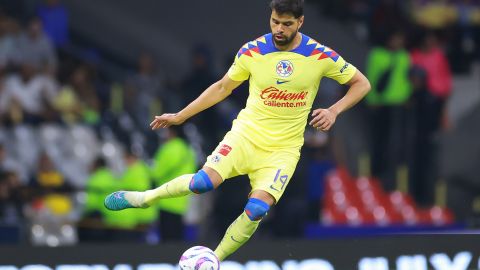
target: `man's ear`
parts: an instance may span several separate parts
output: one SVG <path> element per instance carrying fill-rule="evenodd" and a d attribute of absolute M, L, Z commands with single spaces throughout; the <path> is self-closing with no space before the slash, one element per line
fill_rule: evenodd
<path fill-rule="evenodd" d="M 303 15 L 299 18 L 298 19 L 298 24 L 299 24 L 298 28 L 299 30 L 302 26 L 304 22 L 304 16 Z"/>

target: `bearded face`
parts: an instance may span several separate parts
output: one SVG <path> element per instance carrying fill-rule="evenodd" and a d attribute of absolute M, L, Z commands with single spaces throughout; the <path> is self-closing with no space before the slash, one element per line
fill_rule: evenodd
<path fill-rule="evenodd" d="M 273 40 L 277 46 L 281 46 L 280 47 L 289 45 L 293 40 L 298 32 L 298 30 L 294 32 L 287 36 L 285 33 L 272 33 L 273 37 L 274 37 Z"/>
<path fill-rule="evenodd" d="M 303 17 L 296 18 L 291 14 L 279 14 L 274 10 L 272 13 L 270 21 L 270 25 L 274 43 L 278 47 L 285 47 L 292 43 L 295 38 L 297 34 L 299 29 L 303 23 Z"/>

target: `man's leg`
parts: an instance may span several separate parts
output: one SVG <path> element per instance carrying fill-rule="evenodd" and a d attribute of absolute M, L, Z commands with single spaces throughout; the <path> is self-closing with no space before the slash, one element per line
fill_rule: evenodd
<path fill-rule="evenodd" d="M 199 194 L 207 192 L 218 187 L 223 181 L 222 177 L 214 170 L 208 167 L 204 167 L 195 174 L 186 174 L 178 177 L 166 183 L 155 189 L 149 190 L 143 192 L 135 191 L 117 191 L 107 196 L 104 203 L 106 208 L 110 210 L 122 210 L 128 208 L 146 208 L 153 204 L 153 202 L 159 199 L 171 198 L 183 196 L 193 193 Z"/>
<path fill-rule="evenodd" d="M 245 243 L 247 242 L 256 230 L 261 220 L 267 213 L 270 208 L 275 202 L 274 197 L 268 193 L 262 190 L 256 190 L 251 195 L 245 207 L 244 211 L 228 228 L 222 240 L 214 252 L 221 262 Z"/>

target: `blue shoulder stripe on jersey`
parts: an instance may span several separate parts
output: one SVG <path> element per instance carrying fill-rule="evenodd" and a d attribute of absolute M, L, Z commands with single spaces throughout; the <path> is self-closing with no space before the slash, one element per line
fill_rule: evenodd
<path fill-rule="evenodd" d="M 302 37 L 302 39 L 301 43 L 298 47 L 291 51 L 289 52 L 297 53 L 306 57 L 310 56 L 317 45 L 319 43 L 313 43 L 309 45 L 306 44 L 310 41 L 310 37 L 307 36 L 301 33 Z M 257 42 L 259 48 L 262 55 L 269 54 L 267 53 L 279 52 L 279 50 L 275 47 L 272 35 L 271 33 L 264 35 L 266 42 L 266 43 L 261 42 Z"/>
<path fill-rule="evenodd" d="M 256 47 L 258 46 L 256 46 L 251 42 L 246 43 L 248 44 L 248 49 L 251 49 Z"/>
<path fill-rule="evenodd" d="M 275 47 L 272 35 L 273 34 L 269 33 L 263 36 L 265 39 L 265 43 L 257 40 L 256 45 L 252 42 L 247 42 L 247 48 L 241 48 L 236 56 L 239 57 L 244 54 L 250 55 L 250 50 L 255 50 L 258 54 L 264 55 L 275 52 L 281 51 Z M 301 33 L 302 37 L 302 40 L 299 46 L 290 52 L 299 54 L 307 57 L 311 56 L 318 44 L 319 43 L 315 42 L 308 44 L 311 38 Z M 338 59 L 338 55 L 334 54 L 332 57 L 332 52 L 326 52 L 327 56 L 335 61 Z M 325 47 L 323 46 L 316 49 L 323 53 L 325 52 Z"/>
<path fill-rule="evenodd" d="M 300 54 L 307 57 L 311 55 L 313 51 L 318 44 L 317 42 L 307 45 L 311 38 L 303 34 L 300 35 L 302 35 L 302 39 L 301 43 L 298 47 L 291 51 L 292 52 Z"/>
<path fill-rule="evenodd" d="M 269 34 L 265 34 L 264 37 L 266 42 L 265 43 L 261 42 L 257 42 L 259 49 L 262 55 L 265 55 L 270 53 L 280 51 L 273 45 L 272 35 L 270 32 Z"/>

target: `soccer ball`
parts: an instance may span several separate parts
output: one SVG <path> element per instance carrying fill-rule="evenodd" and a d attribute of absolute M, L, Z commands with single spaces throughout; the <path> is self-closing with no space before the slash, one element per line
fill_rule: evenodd
<path fill-rule="evenodd" d="M 212 250 L 206 247 L 202 246 L 194 246 L 185 251 L 182 255 L 180 259 L 179 264 L 181 270 L 219 270 L 220 266 L 220 263 L 217 257 Z"/>

